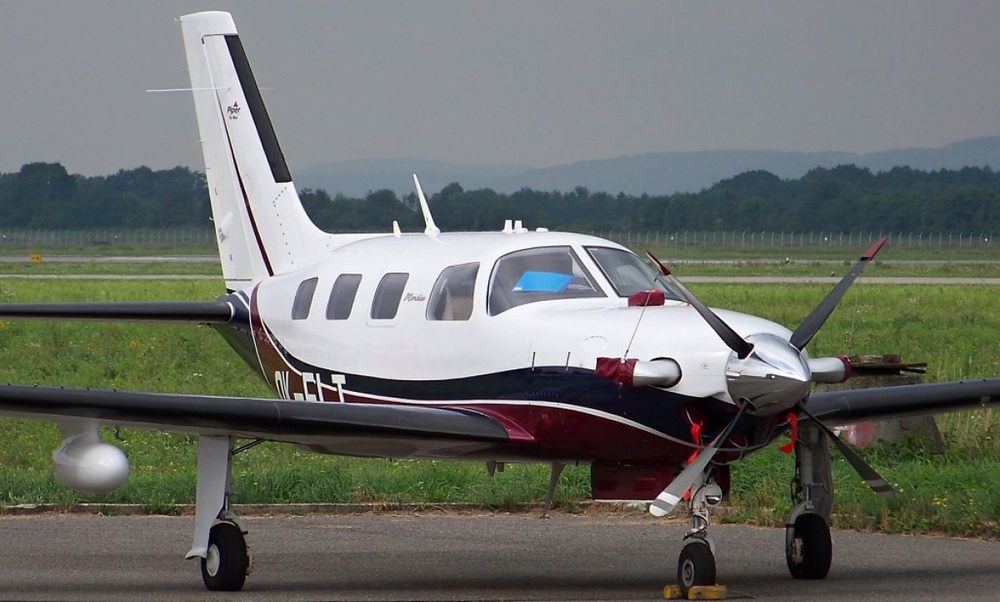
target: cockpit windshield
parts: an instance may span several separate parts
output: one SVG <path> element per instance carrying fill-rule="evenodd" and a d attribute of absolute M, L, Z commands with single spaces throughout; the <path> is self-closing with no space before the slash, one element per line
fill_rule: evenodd
<path fill-rule="evenodd" d="M 666 282 L 652 268 L 633 253 L 624 250 L 604 247 L 587 247 L 587 251 L 611 283 L 618 295 L 622 297 L 628 297 L 635 293 L 655 289 L 662 291 L 666 299 L 677 300 L 683 300 L 683 297 Z"/>
<path fill-rule="evenodd" d="M 595 284 L 592 277 L 569 246 L 558 246 L 523 250 L 511 253 L 500 258 L 495 265 L 491 278 L 488 305 L 489 315 L 497 315 L 514 307 L 533 302 L 559 299 L 597 297 L 605 296 Z"/>

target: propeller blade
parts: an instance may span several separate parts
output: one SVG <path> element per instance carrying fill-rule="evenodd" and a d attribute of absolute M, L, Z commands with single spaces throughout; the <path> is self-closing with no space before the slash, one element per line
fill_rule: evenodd
<path fill-rule="evenodd" d="M 889 238 L 882 238 L 870 247 L 852 269 L 835 287 L 792 334 L 789 343 L 800 351 L 808 344 L 825 322 L 845 294 L 847 290 L 868 264 L 885 244 Z"/>
<path fill-rule="evenodd" d="M 662 275 L 667 278 L 674 287 L 684 296 L 686 301 L 691 304 L 728 347 L 734 351 L 739 359 L 745 359 L 753 351 L 753 346 L 737 333 L 690 292 L 683 285 L 671 272 L 667 266 L 647 250 L 645 255 L 659 267 Z"/>
<path fill-rule="evenodd" d="M 659 517 L 665 516 L 671 512 L 681 500 L 687 490 L 705 470 L 744 413 L 749 404 L 744 404 L 733 419 L 719 435 L 678 475 L 673 480 L 657 497 L 649 507 L 649 512 L 653 515 Z"/>
<path fill-rule="evenodd" d="M 799 409 L 809 417 L 834 444 L 855 470 L 865 481 L 868 486 L 879 496 L 885 498 L 892 497 L 895 493 L 891 485 L 869 464 L 846 443 L 838 437 L 835 433 L 800 404 Z"/>

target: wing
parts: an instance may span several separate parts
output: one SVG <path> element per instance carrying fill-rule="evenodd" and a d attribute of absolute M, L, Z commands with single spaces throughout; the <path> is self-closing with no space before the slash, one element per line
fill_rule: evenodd
<path fill-rule="evenodd" d="M 843 390 L 813 393 L 806 404 L 810 411 L 817 419 L 830 424 L 845 424 L 869 420 L 942 413 L 994 406 L 1000 403 L 1000 378 L 977 380 L 894 386 L 879 388 Z"/>
<path fill-rule="evenodd" d="M 507 431 L 498 422 L 480 413 L 459 409 L 352 403 L 293 401 L 274 399 L 229 397 L 9 385 L 0 385 L 0 414 L 49 420 L 86 419 L 100 423 L 170 431 L 271 440 L 307 446 L 318 452 L 366 456 L 395 457 L 458 458 L 508 441 Z M 214 302 L 30 303 L 0 304 L 0 318 L 19 318 L 189 323 L 202 324 L 238 323 L 247 321 L 246 304 L 236 295 L 229 294 Z"/>
<path fill-rule="evenodd" d="M 499 423 L 484 415 L 469 410 L 354 403 L 289 401 L 274 399 L 229 397 L 12 385 L 1 385 L 0 390 L 0 413 L 11 416 L 42 419 L 87 419 L 101 423 L 171 431 L 270 440 L 310 446 L 317 451 L 355 455 L 393 457 L 458 457 L 509 441 L 507 432 Z"/>

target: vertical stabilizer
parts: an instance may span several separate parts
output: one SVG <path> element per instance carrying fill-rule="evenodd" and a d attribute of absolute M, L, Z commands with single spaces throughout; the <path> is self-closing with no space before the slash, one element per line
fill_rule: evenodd
<path fill-rule="evenodd" d="M 329 237 L 312 223 L 302 207 L 231 15 L 224 12 L 203 12 L 180 17 L 203 152 L 217 240 L 227 289 L 238 290 L 269 276 L 299 269 L 316 260 Z"/>

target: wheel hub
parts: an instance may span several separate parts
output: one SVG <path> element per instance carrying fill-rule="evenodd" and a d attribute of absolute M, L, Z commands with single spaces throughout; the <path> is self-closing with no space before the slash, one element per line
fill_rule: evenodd
<path fill-rule="evenodd" d="M 682 584 L 689 589 L 693 584 L 695 579 L 695 567 L 693 561 L 687 559 L 682 563 L 681 574 Z"/>
<path fill-rule="evenodd" d="M 799 537 L 794 537 L 789 547 L 789 559 L 796 564 L 802 564 L 804 559 L 803 548 L 803 540 Z"/>
<path fill-rule="evenodd" d="M 213 577 L 217 576 L 220 566 L 220 555 L 218 546 L 213 543 L 208 548 L 206 556 L 204 560 L 206 573 Z"/>

